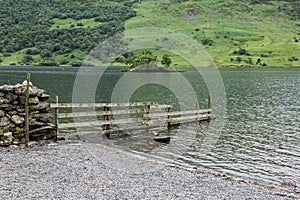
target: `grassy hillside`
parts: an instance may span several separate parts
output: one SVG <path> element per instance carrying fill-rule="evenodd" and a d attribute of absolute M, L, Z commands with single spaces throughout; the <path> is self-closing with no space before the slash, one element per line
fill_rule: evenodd
<path fill-rule="evenodd" d="M 204 47 L 219 67 L 229 66 L 274 67 L 295 67 L 300 66 L 300 0 L 243 0 L 239 1 L 229 0 L 146 0 L 142 1 L 134 0 L 127 1 L 115 0 L 34 0 L 30 1 L 26 0 L 15 1 L 11 0 L 0 0 L 1 7 L 0 18 L 0 65 L 79 65 L 86 56 L 97 44 L 116 33 L 131 29 L 149 27 L 162 27 L 177 30 L 191 37 Z M 173 66 L 189 66 L 184 60 L 177 56 L 171 55 Z M 152 50 L 160 59 L 166 52 L 159 50 Z"/>
<path fill-rule="evenodd" d="M 291 67 L 300 66 L 300 23 L 299 19 L 300 9 L 300 1 L 268 1 L 244 0 L 240 1 L 226 0 L 224 1 L 216 0 L 186 1 L 164 0 L 162 1 L 145 1 L 135 4 L 134 10 L 137 12 L 137 16 L 126 21 L 126 29 L 132 29 L 152 26 L 169 28 L 175 30 L 181 31 L 199 42 L 208 52 L 218 66 L 256 66 L 263 67 L 267 66 L 278 67 Z M 173 55 L 174 64 L 186 66 L 188 63 Z"/>

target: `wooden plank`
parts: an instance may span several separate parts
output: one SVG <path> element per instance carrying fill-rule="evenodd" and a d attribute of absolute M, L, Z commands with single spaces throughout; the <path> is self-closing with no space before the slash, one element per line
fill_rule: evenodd
<path fill-rule="evenodd" d="M 149 126 L 139 126 L 124 128 L 125 129 L 112 130 L 104 131 L 103 134 L 111 134 L 123 132 L 130 131 L 142 130 L 146 129 L 157 128 L 160 126 L 158 125 L 151 125 Z"/>
<path fill-rule="evenodd" d="M 58 129 L 66 129 L 70 128 L 83 127 L 91 127 L 95 126 L 100 127 L 104 124 L 100 121 L 95 121 L 91 122 L 82 122 L 78 123 L 80 122 L 76 123 L 64 123 L 58 124 Z"/>
<path fill-rule="evenodd" d="M 111 134 L 115 134 L 123 132 L 131 131 L 142 130 L 147 128 L 151 129 L 152 128 L 157 128 L 160 126 L 156 125 L 152 125 L 150 126 L 146 126 L 148 127 L 142 126 L 129 127 L 127 128 L 114 130 L 98 131 L 79 132 L 73 133 L 61 133 L 60 136 L 77 136 L 92 135 L 105 134 L 103 135 Z"/>
<path fill-rule="evenodd" d="M 63 103 L 55 104 L 57 103 L 50 104 L 50 108 L 83 108 L 100 107 L 128 107 L 143 106 L 147 106 L 149 105 L 154 106 L 159 104 L 156 102 L 130 102 L 128 103 Z"/>
<path fill-rule="evenodd" d="M 182 122 L 186 120 L 196 120 L 196 121 L 208 118 L 210 116 L 207 114 L 205 115 L 200 115 L 186 116 L 174 118 L 164 119 L 150 120 L 146 123 L 150 124 L 165 123 L 167 123 Z"/>
<path fill-rule="evenodd" d="M 55 129 L 55 126 L 46 126 L 32 130 L 29 131 L 29 133 L 32 133 L 30 134 L 35 133 L 45 130 L 50 130 L 48 129 L 52 130 Z"/>
<path fill-rule="evenodd" d="M 111 115 L 117 115 L 132 114 L 143 113 L 147 113 L 148 111 L 148 109 L 146 108 L 144 109 L 136 109 L 118 110 L 103 111 L 87 112 L 83 112 L 65 113 L 60 113 L 56 116 L 61 119 L 63 118 L 67 118 L 84 117 L 96 116 Z"/>
<path fill-rule="evenodd" d="M 172 105 L 162 104 L 157 104 L 159 105 L 155 105 L 151 106 L 151 109 L 156 108 L 162 109 L 163 108 L 172 108 L 173 106 Z"/>
<path fill-rule="evenodd" d="M 151 119 L 152 115 L 154 117 L 162 117 L 166 116 L 165 117 L 177 115 L 184 115 L 195 114 L 208 113 L 212 110 L 208 109 L 201 109 L 199 110 L 180 111 L 173 112 L 159 113 L 152 113 L 148 115 L 143 115 L 146 117 L 150 117 Z"/>
<path fill-rule="evenodd" d="M 140 118 L 135 118 L 123 119 L 100 121 L 85 122 L 69 123 L 58 124 L 58 128 L 61 129 L 65 129 L 79 127 L 101 126 L 106 125 L 116 125 L 132 123 L 137 123 L 148 124 L 148 125 L 157 123 L 161 123 L 176 122 L 186 120 L 196 120 L 210 117 L 211 116 L 207 114 L 205 115 L 200 115 L 184 116 L 173 118 L 166 119 L 162 119 L 144 118 L 146 117 Z"/>
<path fill-rule="evenodd" d="M 204 119 L 193 120 L 185 121 L 179 121 L 174 123 L 170 125 L 170 128 L 177 127 L 181 125 L 185 125 L 194 123 L 198 123 L 209 122 L 212 120 L 208 118 L 204 118 Z"/>
<path fill-rule="evenodd" d="M 175 122 L 189 120 L 198 120 L 207 118 L 211 115 L 205 114 L 207 115 L 202 115 L 190 116 L 186 116 L 174 118 L 171 118 L 165 121 L 169 122 Z"/>
<path fill-rule="evenodd" d="M 115 125 L 131 123 L 142 123 L 146 121 L 146 119 L 144 118 L 132 118 L 128 119 L 124 119 L 114 120 L 101 121 L 103 120 L 88 122 L 83 122 L 71 123 L 67 123 L 59 124 L 58 127 L 60 129 L 66 128 L 84 127 L 96 126 L 111 125 Z"/>

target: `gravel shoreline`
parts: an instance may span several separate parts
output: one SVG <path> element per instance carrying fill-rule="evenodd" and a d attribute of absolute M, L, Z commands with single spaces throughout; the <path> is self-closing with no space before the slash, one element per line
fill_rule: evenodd
<path fill-rule="evenodd" d="M 277 190 L 273 190 L 257 185 L 247 184 L 247 183 L 228 180 L 205 173 L 194 173 L 189 171 L 168 166 L 164 164 L 146 160 L 107 147 L 81 142 L 73 143 L 52 143 L 41 146 L 37 145 L 30 148 L 0 148 L 0 199 L 300 199 L 299 195 Z"/>

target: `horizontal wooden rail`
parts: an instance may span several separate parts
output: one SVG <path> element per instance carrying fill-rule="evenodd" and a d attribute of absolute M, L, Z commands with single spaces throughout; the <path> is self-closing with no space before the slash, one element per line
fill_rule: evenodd
<path fill-rule="evenodd" d="M 88 122 L 84 122 L 68 123 L 60 124 L 59 123 L 58 128 L 65 128 L 82 127 L 99 126 L 99 127 L 103 125 L 116 125 L 120 124 L 135 123 L 142 123 L 146 121 L 145 119 L 141 118 L 131 118 L 129 119 L 110 120 L 106 120 L 108 121 L 103 120 Z"/>
<path fill-rule="evenodd" d="M 147 124 L 152 125 L 152 124 L 167 123 L 172 123 L 183 122 L 189 120 L 196 120 L 196 121 L 208 118 L 211 115 L 207 114 L 206 115 L 202 115 L 186 116 L 173 118 L 159 119 L 148 120 L 147 123 Z"/>
<path fill-rule="evenodd" d="M 80 135 L 81 136 L 88 135 L 105 134 L 103 135 L 110 134 L 115 134 L 124 132 L 129 131 L 144 130 L 145 128 L 144 126 L 136 126 L 134 127 L 127 127 L 122 129 L 112 130 L 105 130 L 101 131 L 95 130 L 96 131 L 91 131 L 76 133 L 66 133 L 67 136 L 76 136 Z M 151 129 L 161 127 L 158 125 L 150 125 L 146 127 L 147 128 Z M 62 132 L 62 135 L 64 135 L 64 134 Z"/>
<path fill-rule="evenodd" d="M 151 113 L 143 116 L 148 117 L 160 117 L 167 116 L 165 117 L 170 116 L 181 115 L 196 114 L 207 113 L 212 111 L 209 109 L 199 109 L 201 110 L 196 110 L 182 111 L 172 112 L 156 113 Z"/>
<path fill-rule="evenodd" d="M 104 107 L 127 107 L 144 106 L 149 106 L 147 105 L 154 106 L 159 104 L 156 102 L 131 102 L 129 103 L 54 103 L 50 104 L 50 108 L 86 108 L 99 107 L 97 108 Z"/>
<path fill-rule="evenodd" d="M 173 118 L 165 119 L 160 119 L 140 118 L 133 118 L 125 119 L 111 120 L 103 121 L 103 120 L 88 122 L 65 123 L 59 124 L 58 123 L 58 128 L 61 129 L 73 128 L 78 127 L 100 127 L 104 125 L 117 125 L 124 124 L 139 123 L 142 125 L 152 125 L 162 123 L 175 122 L 187 120 L 198 120 L 202 119 L 207 118 L 211 115 L 207 114 L 206 115 L 202 115 L 186 116 Z"/>
<path fill-rule="evenodd" d="M 141 113 L 141 114 L 149 112 L 158 111 L 162 110 L 159 108 L 151 108 L 150 110 L 146 108 L 143 109 L 135 109 L 119 110 L 101 111 L 80 112 L 66 113 L 58 113 L 57 116 L 59 119 L 66 118 L 71 118 L 88 117 L 95 116 L 112 115 L 118 115 L 133 114 L 137 114 Z"/>
<path fill-rule="evenodd" d="M 189 120 L 200 120 L 206 118 L 207 118 L 211 115 L 207 114 L 206 115 L 202 115 L 190 116 L 186 116 L 174 118 L 170 118 L 165 120 L 165 122 L 175 122 Z"/>

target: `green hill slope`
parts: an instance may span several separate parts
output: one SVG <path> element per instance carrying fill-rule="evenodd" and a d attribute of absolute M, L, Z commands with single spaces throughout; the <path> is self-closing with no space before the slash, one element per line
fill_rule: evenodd
<path fill-rule="evenodd" d="M 124 30 L 147 27 L 162 27 L 177 30 L 191 37 L 204 47 L 219 67 L 229 66 L 274 67 L 295 67 L 300 66 L 300 24 L 299 20 L 300 6 L 300 1 L 287 0 L 283 1 L 279 0 L 270 1 L 264 0 L 243 0 L 239 1 L 227 0 L 146 0 L 142 1 L 134 0 L 127 1 L 113 0 L 108 1 L 102 0 L 34 0 L 30 1 L 24 0 L 17 1 L 11 0 L 0 0 L 1 7 L 0 18 L 0 65 L 79 65 L 89 52 L 100 42 L 113 35 Z M 190 65 L 177 56 L 171 55 L 173 66 L 187 66 Z M 154 54 L 160 57 L 167 52 L 156 50 Z"/>
<path fill-rule="evenodd" d="M 300 23 L 299 19 L 300 11 L 300 1 L 267 1 L 249 0 L 235 1 L 229 0 L 221 1 L 217 0 L 185 1 L 165 0 L 163 1 L 144 1 L 135 5 L 137 16 L 126 21 L 126 29 L 131 29 L 149 26 L 163 27 L 181 31 L 199 42 L 208 52 L 218 66 L 254 66 L 291 67 L 300 66 Z M 176 57 L 172 57 L 177 63 L 177 65 L 186 65 L 188 64 Z"/>

